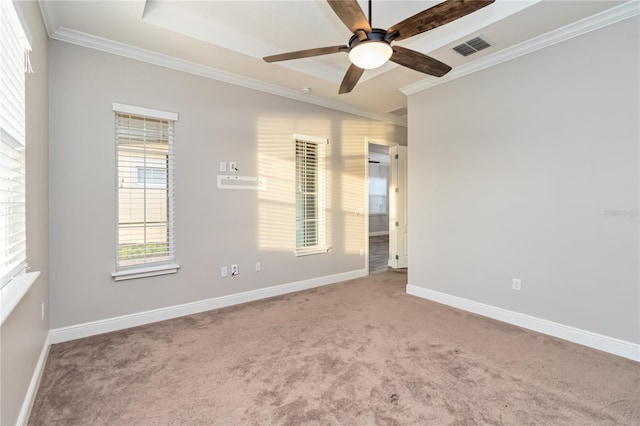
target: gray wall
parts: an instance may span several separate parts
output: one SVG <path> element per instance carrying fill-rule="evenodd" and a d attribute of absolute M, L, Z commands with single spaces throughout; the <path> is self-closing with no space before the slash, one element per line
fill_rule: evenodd
<path fill-rule="evenodd" d="M 409 96 L 409 222 L 411 226 L 409 253 L 409 283 L 418 286 L 636 343 L 640 342 L 639 225 L 639 56 L 640 20 L 636 17 L 413 95 Z M 522 278 L 522 292 L 511 291 L 512 277 Z"/>
<path fill-rule="evenodd" d="M 365 137 L 406 143 L 406 128 L 359 117 L 56 41 L 50 41 L 51 173 L 51 259 L 52 329 L 318 277 L 365 269 L 365 259 L 359 252 L 365 245 L 365 217 L 355 215 L 356 208 L 364 208 L 366 150 Z M 176 255 L 181 268 L 177 274 L 114 283 L 113 278 L 116 237 L 116 206 L 113 101 L 180 113 L 175 133 L 176 171 Z M 294 155 L 292 133 L 328 137 L 328 240 L 333 250 L 326 254 L 295 258 Z M 266 177 L 266 191 L 219 190 L 215 187 L 219 161 L 236 161 L 241 175 Z M 239 263 L 240 276 L 220 278 L 220 266 Z M 256 261 L 262 262 L 262 272 L 254 273 Z"/>
<path fill-rule="evenodd" d="M 1 361 L 0 378 L 1 411 L 0 424 L 5 425 L 15 424 L 48 334 L 49 327 L 48 310 L 49 289 L 48 202 L 48 148 L 48 39 L 40 15 L 40 11 L 36 2 L 16 2 L 22 13 L 32 37 L 32 49 L 31 57 L 34 73 L 26 76 L 26 137 L 27 143 L 26 158 L 27 180 L 27 260 L 33 271 L 41 271 L 40 276 L 0 329 L 0 357 Z M 47 305 L 45 319 L 41 321 L 41 306 L 43 302 Z"/>
<path fill-rule="evenodd" d="M 375 234 L 382 235 L 389 232 L 389 218 L 388 214 L 374 214 L 369 216 L 369 234 Z"/>

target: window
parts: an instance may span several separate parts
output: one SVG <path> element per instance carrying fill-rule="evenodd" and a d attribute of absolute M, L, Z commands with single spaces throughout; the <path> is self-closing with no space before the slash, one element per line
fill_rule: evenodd
<path fill-rule="evenodd" d="M 25 72 L 30 70 L 28 59 L 29 44 L 24 31 L 11 1 L 1 0 L 0 5 L 0 64 L 2 64 L 0 83 L 0 257 L 0 289 L 26 269 L 26 239 L 25 158 L 26 137 L 25 122 Z"/>
<path fill-rule="evenodd" d="M 369 214 L 387 214 L 388 210 L 388 184 L 389 166 L 378 164 L 369 164 Z"/>
<path fill-rule="evenodd" d="M 117 164 L 118 222 L 117 267 L 114 277 L 118 280 L 176 272 L 174 238 L 174 188 L 173 184 L 174 164 L 173 144 L 174 124 L 177 119 L 177 114 L 118 104 L 114 104 L 115 115 Z"/>
<path fill-rule="evenodd" d="M 296 174 L 296 255 L 305 255 L 327 252 L 325 230 L 325 148 L 328 143 L 327 139 L 316 138 L 306 136 L 294 135 L 295 142 Z"/>

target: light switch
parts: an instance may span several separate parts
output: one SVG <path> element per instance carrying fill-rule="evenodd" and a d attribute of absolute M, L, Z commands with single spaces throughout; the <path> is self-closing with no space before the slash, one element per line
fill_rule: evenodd
<path fill-rule="evenodd" d="M 226 172 L 227 168 L 226 167 L 226 162 L 220 162 L 219 165 L 219 171 L 222 172 Z"/>

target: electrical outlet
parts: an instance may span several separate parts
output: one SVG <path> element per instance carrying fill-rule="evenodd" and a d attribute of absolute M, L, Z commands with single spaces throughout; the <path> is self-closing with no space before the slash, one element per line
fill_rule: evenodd
<path fill-rule="evenodd" d="M 232 276 L 236 276 L 239 275 L 239 269 L 237 264 L 233 264 L 232 266 L 231 264 L 231 274 Z"/>
<path fill-rule="evenodd" d="M 45 304 L 46 303 L 42 302 L 41 307 L 41 320 L 44 320 L 45 312 Z"/>
<path fill-rule="evenodd" d="M 222 266 L 224 267 L 221 267 L 221 277 L 227 277 L 228 275 L 228 270 L 226 266 Z"/>
<path fill-rule="evenodd" d="M 261 270 L 261 264 L 260 262 L 256 262 L 256 264 L 255 268 L 256 272 L 260 272 Z"/>
<path fill-rule="evenodd" d="M 516 291 L 521 291 L 521 280 L 516 278 L 513 278 L 512 283 L 512 289 Z"/>
<path fill-rule="evenodd" d="M 237 167 L 237 163 L 233 161 L 232 161 L 230 162 L 229 163 L 229 171 L 232 172 L 236 172 L 238 171 Z"/>

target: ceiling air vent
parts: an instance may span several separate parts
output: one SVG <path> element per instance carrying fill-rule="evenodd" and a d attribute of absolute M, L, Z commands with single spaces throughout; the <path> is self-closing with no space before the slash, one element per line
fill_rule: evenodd
<path fill-rule="evenodd" d="M 488 42 L 483 39 L 479 37 L 476 37 L 452 48 L 454 50 L 464 56 L 468 56 L 476 52 L 484 49 L 491 46 Z"/>

